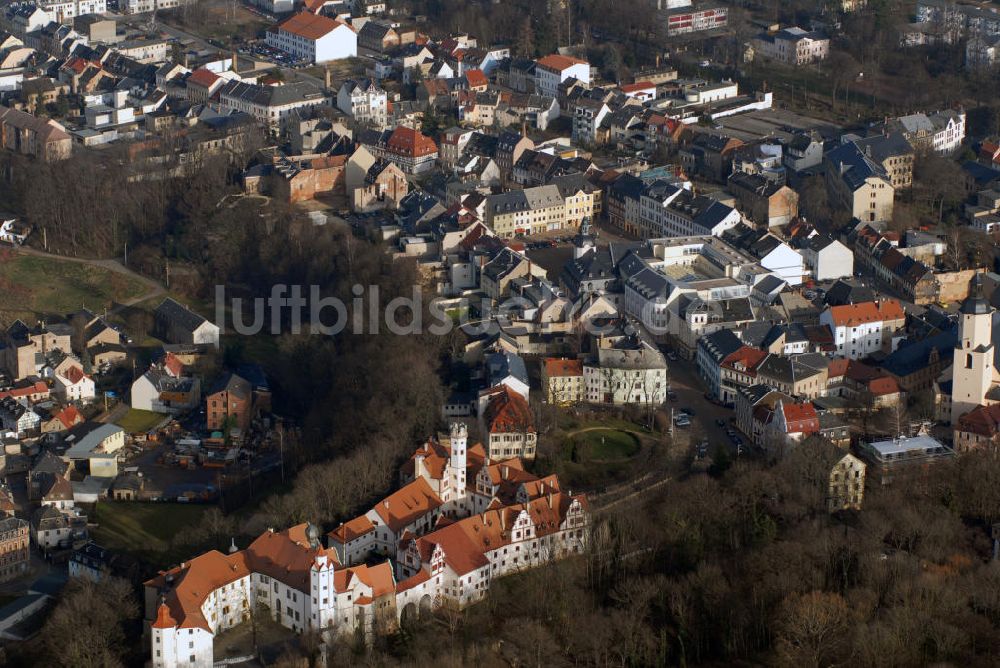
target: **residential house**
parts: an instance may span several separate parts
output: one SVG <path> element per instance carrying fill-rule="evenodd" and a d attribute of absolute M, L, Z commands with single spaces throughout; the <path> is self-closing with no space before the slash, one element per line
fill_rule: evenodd
<path fill-rule="evenodd" d="M 253 415 L 253 400 L 252 389 L 248 381 L 236 374 L 227 372 L 216 384 L 206 397 L 206 421 L 208 430 L 225 430 L 236 428 L 245 433 Z"/>
<path fill-rule="evenodd" d="M 681 162 L 688 174 L 699 175 L 717 182 L 725 182 L 731 172 L 732 164 L 732 153 L 744 143 L 740 140 L 729 136 L 705 132 L 699 132 L 689 144 L 680 151 Z"/>
<path fill-rule="evenodd" d="M 807 31 L 797 27 L 789 27 L 778 31 L 761 33 L 751 41 L 756 55 L 788 65 L 805 65 L 825 60 L 829 56 L 830 40 L 825 34 L 815 31 Z"/>
<path fill-rule="evenodd" d="M 325 93 L 311 83 L 302 81 L 271 86 L 246 83 L 241 81 L 230 81 L 218 90 L 218 106 L 222 113 L 242 112 L 248 114 L 261 123 L 275 129 L 280 128 L 296 110 L 302 110 L 314 107 L 327 105 L 329 101 Z"/>
<path fill-rule="evenodd" d="M 154 325 L 157 335 L 166 342 L 178 344 L 200 344 L 209 345 L 219 348 L 219 327 L 172 298 L 168 297 L 154 310 Z"/>
<path fill-rule="evenodd" d="M 383 209 L 397 209 L 409 191 L 409 184 L 403 171 L 393 163 L 387 160 L 379 159 L 369 168 L 364 185 L 351 191 L 351 206 L 354 211 L 368 212 Z"/>
<path fill-rule="evenodd" d="M 901 131 L 904 136 L 915 148 L 930 150 L 939 154 L 951 154 L 958 150 L 964 141 L 966 133 L 966 113 L 962 110 L 944 110 L 928 114 L 918 113 L 890 120 L 888 124 L 891 129 Z"/>
<path fill-rule="evenodd" d="M 323 63 L 357 56 L 358 36 L 353 27 L 336 19 L 307 12 L 300 12 L 266 31 L 266 41 L 268 45 L 286 52 L 301 60 L 311 63 Z"/>
<path fill-rule="evenodd" d="M 93 378 L 84 372 L 83 367 L 77 359 L 67 356 L 55 369 L 53 375 L 54 388 L 53 393 L 65 402 L 86 401 L 94 399 L 96 395 L 95 384 Z"/>
<path fill-rule="evenodd" d="M 755 223 L 770 227 L 781 226 L 789 223 L 798 216 L 798 193 L 788 187 L 756 174 L 752 175 L 741 172 L 737 172 L 730 176 L 727 189 L 737 198 L 739 208 Z"/>
<path fill-rule="evenodd" d="M 724 403 L 732 403 L 732 397 L 727 398 L 722 386 L 721 375 L 721 367 L 724 361 L 743 347 L 739 337 L 732 331 L 725 328 L 699 338 L 696 356 L 696 361 L 699 374 L 705 383 L 711 396 Z"/>
<path fill-rule="evenodd" d="M 34 157 L 45 162 L 53 162 L 70 158 L 72 139 L 63 126 L 51 119 L 38 118 L 22 111 L 0 106 L 0 146 L 13 152 Z"/>
<path fill-rule="evenodd" d="M 915 152 L 913 147 L 902 132 L 893 132 L 886 134 L 877 134 L 861 139 L 852 140 L 865 154 L 869 159 L 882 166 L 894 190 L 902 190 L 911 187 L 913 176 L 913 167 Z"/>
<path fill-rule="evenodd" d="M 880 301 L 828 307 L 820 316 L 820 323 L 830 329 L 833 334 L 837 354 L 855 360 L 862 359 L 876 352 L 890 353 L 895 350 L 905 325 L 906 316 L 898 301 L 889 299 Z"/>
<path fill-rule="evenodd" d="M 665 358 L 656 346 L 635 334 L 627 334 L 602 340 L 595 359 L 584 363 L 584 378 L 587 402 L 617 405 L 635 405 L 647 407 L 661 406 L 666 399 L 667 381 L 667 367 Z"/>
<path fill-rule="evenodd" d="M 818 135 L 811 133 L 800 133 L 795 134 L 789 142 L 784 146 L 782 163 L 790 170 L 800 173 L 819 168 L 823 161 L 823 141 Z"/>
<path fill-rule="evenodd" d="M 386 92 L 370 79 L 349 79 L 342 84 L 337 95 L 337 107 L 360 124 L 372 126 L 380 130 L 384 129 L 388 122 L 388 97 Z"/>
<path fill-rule="evenodd" d="M 399 33 L 390 25 L 381 21 L 368 20 L 361 27 L 357 34 L 357 46 L 362 48 L 381 53 L 386 53 L 399 46 L 401 42 Z"/>
<path fill-rule="evenodd" d="M 482 414 L 482 432 L 486 437 L 486 450 L 488 458 L 497 460 L 513 457 L 529 460 L 535 459 L 537 434 L 532 413 L 525 397 L 506 385 L 502 384 L 489 392 L 488 400 Z"/>
<path fill-rule="evenodd" d="M 27 573 L 30 561 L 30 526 L 27 521 L 13 517 L 5 517 L 0 522 L 0 582 L 5 582 L 22 577 Z"/>
<path fill-rule="evenodd" d="M 792 244 L 802 257 L 811 274 L 812 279 L 816 281 L 822 281 L 854 277 L 854 254 L 848 247 L 841 242 L 824 234 L 814 234 L 807 238 L 793 240 Z"/>
<path fill-rule="evenodd" d="M 588 86 L 591 80 L 590 75 L 590 64 L 586 61 L 568 56 L 553 54 L 537 60 L 535 66 L 535 91 L 539 94 L 553 97 L 557 96 L 561 84 L 572 78 Z"/>
<path fill-rule="evenodd" d="M 566 226 L 566 201 L 556 185 L 547 185 L 488 196 L 486 202 L 486 215 L 485 222 L 499 238 L 512 238 L 519 234 L 535 234 L 549 230 L 560 230 Z"/>
<path fill-rule="evenodd" d="M 561 405 L 582 403 L 585 397 L 585 389 L 582 360 L 557 358 L 547 358 L 542 361 L 541 372 L 541 382 L 543 393 L 548 403 Z"/>
<path fill-rule="evenodd" d="M 159 413 L 172 414 L 184 413 L 198 406 L 200 402 L 200 381 L 197 377 L 174 374 L 167 365 L 154 365 L 132 383 L 130 394 L 132 408 Z"/>
<path fill-rule="evenodd" d="M 413 129 L 401 126 L 392 131 L 387 130 L 382 132 L 366 131 L 361 133 L 358 140 L 374 157 L 388 160 L 394 163 L 407 175 L 418 175 L 433 170 L 438 156 L 437 146 L 432 139 Z"/>
<path fill-rule="evenodd" d="M 891 220 L 894 200 L 894 189 L 884 168 L 866 155 L 862 148 L 850 141 L 825 154 L 824 165 L 828 193 L 831 203 L 842 207 L 851 213 L 852 217 L 865 222 L 885 222 Z"/>

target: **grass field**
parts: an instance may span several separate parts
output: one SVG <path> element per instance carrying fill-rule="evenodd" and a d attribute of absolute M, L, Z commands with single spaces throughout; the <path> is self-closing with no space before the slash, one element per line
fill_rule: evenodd
<path fill-rule="evenodd" d="M 117 302 L 141 296 L 146 286 L 131 277 L 102 268 L 70 261 L 0 252 L 0 317 L 10 320 L 17 318 L 32 320 L 35 314 L 65 314 L 84 307 L 96 312 Z"/>
<path fill-rule="evenodd" d="M 145 432 L 151 429 L 165 419 L 166 416 L 154 412 L 135 409 L 130 409 L 127 414 L 117 421 L 118 426 L 122 427 L 126 432 L 131 433 Z"/>
<path fill-rule="evenodd" d="M 120 502 L 98 502 L 89 518 L 98 525 L 90 533 L 94 541 L 105 547 L 123 551 L 157 564 L 166 564 L 172 560 L 170 539 L 181 530 L 195 525 L 200 521 L 201 515 L 213 506 L 192 504 Z"/>
<path fill-rule="evenodd" d="M 601 429 L 582 433 L 576 436 L 584 450 L 585 458 L 598 461 L 616 461 L 630 458 L 636 455 L 640 448 L 639 440 L 633 435 L 627 432 L 610 429 Z"/>

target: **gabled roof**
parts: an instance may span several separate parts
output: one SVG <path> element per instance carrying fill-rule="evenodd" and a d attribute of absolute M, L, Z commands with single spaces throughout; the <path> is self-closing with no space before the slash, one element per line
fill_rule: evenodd
<path fill-rule="evenodd" d="M 551 71 L 561 72 L 575 65 L 584 64 L 589 64 L 585 60 L 557 54 L 553 54 L 536 60 L 537 65 Z"/>
<path fill-rule="evenodd" d="M 424 478 L 420 477 L 414 480 L 376 504 L 373 510 L 387 527 L 397 533 L 420 518 L 441 506 L 442 502 Z"/>
<path fill-rule="evenodd" d="M 559 377 L 571 377 L 583 375 L 583 368 L 582 361 L 578 359 L 545 358 L 544 362 L 546 374 L 548 378 Z"/>
<path fill-rule="evenodd" d="M 294 15 L 278 25 L 278 29 L 294 34 L 309 40 L 317 40 L 342 26 L 354 30 L 352 27 L 340 21 L 326 16 L 306 12 L 302 12 Z"/>
<path fill-rule="evenodd" d="M 828 307 L 828 311 L 835 326 L 855 327 L 862 324 L 876 322 L 905 320 L 905 313 L 897 300 L 890 299 L 879 302 L 870 302 Z"/>
<path fill-rule="evenodd" d="M 155 310 L 155 316 L 168 322 L 173 326 L 181 328 L 188 332 L 193 333 L 208 320 L 168 296 Z"/>
<path fill-rule="evenodd" d="M 484 411 L 484 422 L 489 433 L 521 433 L 534 432 L 533 416 L 527 402 L 521 395 L 504 386 L 491 396 Z"/>

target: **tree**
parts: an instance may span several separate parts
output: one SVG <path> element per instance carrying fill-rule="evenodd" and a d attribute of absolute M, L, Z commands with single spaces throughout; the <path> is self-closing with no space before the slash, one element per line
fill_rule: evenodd
<path fill-rule="evenodd" d="M 850 610 L 846 602 L 840 595 L 818 591 L 805 594 L 791 594 L 782 606 L 777 633 L 777 649 L 783 665 L 819 668 L 836 664 L 843 659 L 849 645 L 848 638 Z"/>
<path fill-rule="evenodd" d="M 530 14 L 524 18 L 516 36 L 515 51 L 518 56 L 525 58 L 533 58 L 535 53 L 534 32 L 532 26 Z"/>
<path fill-rule="evenodd" d="M 42 637 L 59 641 L 46 643 L 43 653 L 45 657 L 44 665 L 69 668 L 102 668 L 125 665 L 123 658 L 126 648 L 125 626 L 139 616 L 138 606 L 129 583 L 118 578 L 109 578 L 99 583 L 86 579 L 73 579 L 42 630 Z"/>

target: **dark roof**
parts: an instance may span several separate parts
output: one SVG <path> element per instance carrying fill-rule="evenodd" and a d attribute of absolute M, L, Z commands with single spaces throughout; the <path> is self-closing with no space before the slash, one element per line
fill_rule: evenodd
<path fill-rule="evenodd" d="M 235 395 L 242 398 L 249 398 L 251 394 L 251 385 L 247 380 L 236 374 L 228 371 L 213 387 L 209 394 L 215 394 L 222 391 Z"/>
<path fill-rule="evenodd" d="M 898 377 L 905 377 L 928 366 L 931 351 L 936 349 L 940 359 L 950 359 L 954 347 L 958 339 L 957 332 L 952 330 L 935 335 L 916 342 L 904 341 L 897 350 L 888 356 L 881 364 L 882 369 Z"/>
<path fill-rule="evenodd" d="M 839 279 L 830 287 L 825 296 L 825 303 L 830 306 L 846 305 L 865 302 L 870 302 L 875 300 L 873 291 L 869 288 L 855 283 L 849 280 Z"/>
<path fill-rule="evenodd" d="M 198 329 L 202 324 L 206 322 L 206 319 L 173 299 L 168 297 L 159 305 L 155 311 L 155 317 L 192 333 Z"/>
<path fill-rule="evenodd" d="M 699 347 L 703 348 L 716 363 L 720 362 L 729 355 L 740 349 L 744 344 L 730 329 L 722 329 L 700 338 L 698 343 Z"/>

